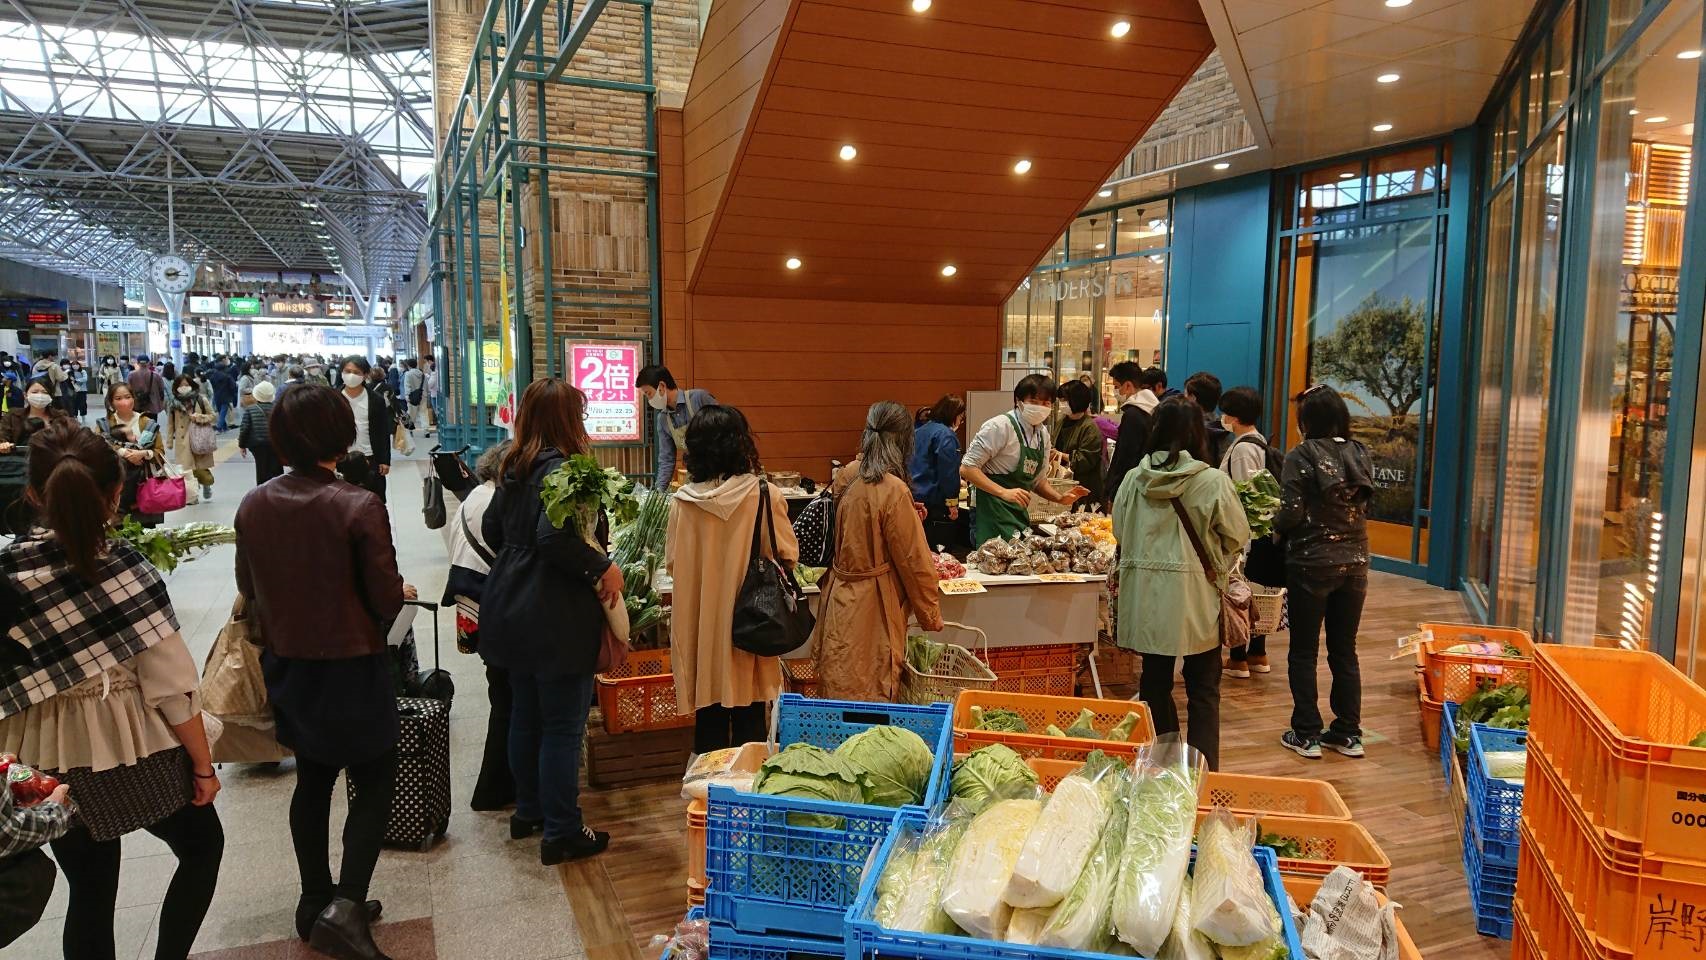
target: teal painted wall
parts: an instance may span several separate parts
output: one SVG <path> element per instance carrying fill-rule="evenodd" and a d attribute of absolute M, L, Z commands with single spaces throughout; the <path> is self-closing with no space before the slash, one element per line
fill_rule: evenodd
<path fill-rule="evenodd" d="M 1169 299 L 1166 366 L 1171 386 L 1179 387 L 1190 373 L 1205 370 L 1215 374 L 1227 388 L 1239 385 L 1264 386 L 1263 351 L 1267 293 L 1272 175 L 1267 171 L 1180 190 L 1174 197 L 1174 230 Z"/>

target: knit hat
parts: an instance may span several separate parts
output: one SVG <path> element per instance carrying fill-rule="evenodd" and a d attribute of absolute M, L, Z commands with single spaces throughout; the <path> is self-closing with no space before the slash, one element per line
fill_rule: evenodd
<path fill-rule="evenodd" d="M 268 381 L 263 381 L 256 384 L 253 388 L 252 394 L 256 402 L 261 403 L 269 403 L 273 401 L 275 397 L 275 389 L 272 383 Z"/>

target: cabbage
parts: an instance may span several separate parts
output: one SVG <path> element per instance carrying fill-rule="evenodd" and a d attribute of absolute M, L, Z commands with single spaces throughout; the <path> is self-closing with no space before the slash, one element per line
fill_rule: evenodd
<path fill-rule="evenodd" d="M 973 819 L 954 854 L 943 889 L 941 906 L 952 920 L 972 935 L 991 940 L 1003 940 L 1012 910 L 1002 897 L 1018 853 L 1041 808 L 1041 803 L 1033 799 L 1010 799 L 994 802 Z"/>
<path fill-rule="evenodd" d="M 918 837 L 909 836 L 897 839 L 886 865 L 878 880 L 876 891 L 877 901 L 873 911 L 873 919 L 879 926 L 890 929 L 903 929 L 897 921 L 906 893 L 912 882 L 919 853 L 920 843 Z"/>
<path fill-rule="evenodd" d="M 1123 764 L 1098 750 L 1092 751 L 1080 768 L 1061 780 L 1025 840 L 1004 896 L 1008 903 L 1019 908 L 1049 907 L 1059 902 L 1073 888 L 1098 844 L 1109 816 L 1115 791 L 1124 785 Z"/>
<path fill-rule="evenodd" d="M 922 803 L 934 763 L 934 757 L 930 748 L 916 732 L 887 724 L 870 727 L 849 738 L 836 748 L 835 755 L 866 774 L 864 802 L 888 807 Z"/>
<path fill-rule="evenodd" d="M 753 781 L 753 791 L 760 794 L 837 802 L 860 803 L 864 801 L 863 773 L 842 758 L 811 744 L 795 743 L 765 761 Z M 841 817 L 819 814 L 789 813 L 789 825 L 839 829 L 845 821 Z"/>
<path fill-rule="evenodd" d="M 1123 788 L 1111 797 L 1108 805 L 1109 813 L 1098 834 L 1096 847 L 1064 898 L 1059 902 L 1037 941 L 1039 946 L 1062 947 L 1073 951 L 1114 952 L 1120 946 L 1113 936 L 1110 918 L 1112 893 L 1117 878 L 1127 830 L 1129 807 Z M 1083 778 L 1069 777 L 1061 783 L 1072 780 Z"/>
<path fill-rule="evenodd" d="M 972 819 L 971 813 L 957 805 L 950 805 L 946 822 L 931 824 L 917 844 L 904 891 L 900 893 L 887 920 L 877 917 L 879 923 L 890 929 L 942 934 L 960 934 L 960 930 L 941 908 L 941 893 L 951 860 Z"/>
<path fill-rule="evenodd" d="M 1268 918 L 1266 927 L 1270 932 L 1255 943 L 1247 946 L 1222 946 L 1218 948 L 1218 954 L 1221 960 L 1288 960 L 1290 954 L 1284 938 L 1282 922 L 1271 899 L 1264 898 Z M 1300 957 L 1295 960 L 1306 960 Z"/>
<path fill-rule="evenodd" d="M 1278 916 L 1263 883 L 1261 871 L 1252 853 L 1256 826 L 1253 819 L 1240 824 L 1223 808 L 1218 809 L 1203 822 L 1199 835 L 1192 904 L 1192 927 L 1216 944 L 1233 947 L 1251 946 L 1271 937 L 1278 924 Z"/>
<path fill-rule="evenodd" d="M 1215 960 L 1216 954 L 1213 944 L 1191 927 L 1190 914 L 1193 889 L 1193 879 L 1187 876 L 1182 887 L 1179 908 L 1176 912 L 1170 933 L 1155 960 Z"/>
<path fill-rule="evenodd" d="M 1201 756 L 1189 748 L 1178 746 L 1169 736 L 1155 745 L 1155 752 L 1140 754 L 1141 770 L 1131 782 L 1129 819 L 1112 904 L 1112 920 L 1119 939 L 1144 956 L 1154 957 L 1170 931 L 1189 864 L 1198 790 L 1195 772 L 1201 765 Z M 1148 760 L 1151 755 L 1167 759 L 1167 766 L 1149 766 Z"/>
<path fill-rule="evenodd" d="M 1015 909 L 1012 913 L 1004 939 L 1009 943 L 1028 945 L 1034 945 L 1044 926 L 1050 919 L 1053 909 L 1049 907 Z"/>
<path fill-rule="evenodd" d="M 994 744 L 977 749 L 954 763 L 951 776 L 950 793 L 952 797 L 966 800 L 976 805 L 983 805 L 1012 784 L 1033 785 L 1038 783 L 1037 775 L 1017 752 L 1003 744 Z"/>

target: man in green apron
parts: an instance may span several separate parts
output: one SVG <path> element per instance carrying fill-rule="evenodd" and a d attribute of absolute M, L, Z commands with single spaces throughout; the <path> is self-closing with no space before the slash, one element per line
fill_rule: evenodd
<path fill-rule="evenodd" d="M 705 390 L 680 388 L 668 369 L 660 365 L 651 365 L 642 369 L 637 376 L 636 385 L 649 407 L 656 412 L 656 462 L 655 489 L 668 490 L 674 484 L 684 481 L 685 471 L 686 429 L 694 414 L 704 407 L 718 404 L 717 400 Z"/>
<path fill-rule="evenodd" d="M 1044 478 L 1050 440 L 1045 424 L 1053 410 L 1057 385 L 1045 375 L 1035 374 L 1023 378 L 1014 389 L 1014 410 L 986 421 L 971 440 L 961 464 L 961 477 L 978 491 L 972 537 L 975 546 L 995 537 L 1005 537 L 1030 529 L 1029 505 L 1034 495 L 1069 507 L 1089 492 L 1081 485 L 1060 494 Z"/>

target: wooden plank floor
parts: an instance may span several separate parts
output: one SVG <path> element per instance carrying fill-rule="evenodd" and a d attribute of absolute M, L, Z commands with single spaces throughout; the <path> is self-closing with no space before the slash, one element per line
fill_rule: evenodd
<path fill-rule="evenodd" d="M 1361 824 L 1375 837 L 1394 865 L 1388 894 L 1403 907 L 1400 916 L 1425 957 L 1509 957 L 1509 942 L 1476 936 L 1461 863 L 1459 824 L 1454 822 L 1436 755 L 1421 743 L 1413 660 L 1388 661 L 1396 637 L 1412 632 L 1417 621 L 1464 619 L 1458 595 L 1395 576 L 1373 574 L 1361 634 L 1364 721 L 1369 755 L 1361 761 L 1331 755 L 1320 761 L 1305 761 L 1276 744 L 1291 714 L 1285 664 L 1288 640 L 1283 634 L 1268 641 L 1275 672 L 1246 681 L 1224 679 L 1222 690 L 1222 767 L 1230 772 L 1319 778 L 1333 782 Z M 561 878 L 592 960 L 629 960 L 657 955 L 650 938 L 667 933 L 685 910 L 685 805 L 674 782 L 605 791 L 584 790 L 581 798 L 589 822 L 612 833 L 611 851 L 592 862 L 561 867 Z M 1328 682 L 1324 659 L 1320 665 L 1320 688 L 1324 712 Z"/>

